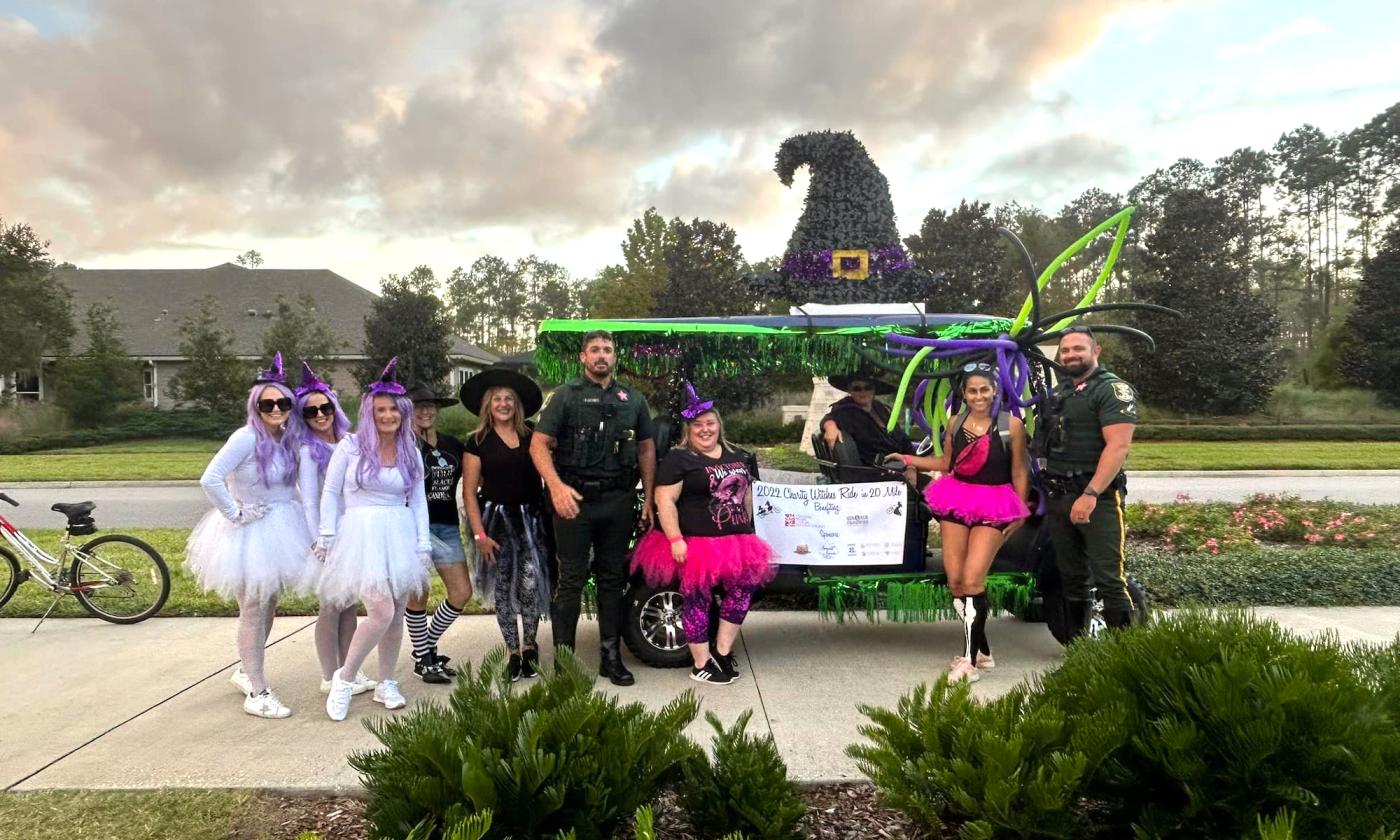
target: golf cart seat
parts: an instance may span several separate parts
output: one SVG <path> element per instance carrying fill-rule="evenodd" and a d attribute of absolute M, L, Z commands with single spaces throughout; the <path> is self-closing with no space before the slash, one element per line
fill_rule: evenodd
<path fill-rule="evenodd" d="M 837 443 L 835 447 L 828 447 L 821 432 L 816 432 L 811 437 L 812 446 L 821 474 L 831 483 L 863 483 L 891 480 L 891 473 L 871 465 L 865 465 L 860 462 L 857 448 L 852 440 L 844 438 Z"/>

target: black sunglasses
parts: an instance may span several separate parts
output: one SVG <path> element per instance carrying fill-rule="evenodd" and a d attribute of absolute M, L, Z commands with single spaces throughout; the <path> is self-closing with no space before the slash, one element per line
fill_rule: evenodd
<path fill-rule="evenodd" d="M 294 400 L 284 397 L 276 399 L 261 399 L 257 401 L 257 407 L 261 413 L 271 413 L 275 410 L 286 412 L 292 408 Z"/>
<path fill-rule="evenodd" d="M 849 392 L 855 393 L 853 392 L 874 391 L 874 385 L 862 383 L 863 384 L 852 384 L 849 388 Z"/>
<path fill-rule="evenodd" d="M 327 402 L 317 406 L 305 406 L 302 410 L 302 415 L 304 419 L 309 420 L 314 419 L 319 414 L 323 416 L 330 417 L 334 415 L 335 411 L 334 404 Z"/>

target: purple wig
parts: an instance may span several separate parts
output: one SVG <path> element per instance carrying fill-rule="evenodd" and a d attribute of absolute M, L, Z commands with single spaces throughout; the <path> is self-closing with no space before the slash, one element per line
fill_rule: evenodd
<path fill-rule="evenodd" d="M 357 422 L 356 444 L 360 458 L 355 477 L 361 487 L 382 489 L 379 478 L 380 465 L 377 428 L 375 424 L 373 404 L 376 398 L 391 398 L 401 415 L 401 424 L 395 437 L 396 467 L 404 482 L 407 500 L 416 483 L 423 481 L 423 477 L 417 440 L 412 430 L 413 404 L 409 399 L 400 395 L 367 393 L 362 397 Z"/>
<path fill-rule="evenodd" d="M 307 446 L 318 466 L 319 473 L 323 478 L 335 444 L 328 443 L 310 428 L 302 416 L 302 411 L 313 394 L 324 394 L 334 408 L 332 423 L 332 434 L 335 441 L 341 440 L 350 429 L 350 422 L 341 405 L 334 391 L 317 389 L 304 392 L 299 388 L 290 422 L 298 445 Z"/>
<path fill-rule="evenodd" d="M 246 422 L 255 434 L 255 445 L 254 456 L 259 476 L 265 486 L 271 486 L 268 476 L 270 467 L 277 466 L 282 468 L 281 484 L 295 484 L 297 475 L 297 461 L 296 448 L 298 444 L 298 437 L 290 425 L 285 426 L 280 439 L 274 438 L 261 418 L 257 404 L 264 390 L 271 388 L 287 399 L 294 399 L 292 391 L 284 384 L 275 382 L 260 382 L 251 389 L 246 406 Z"/>

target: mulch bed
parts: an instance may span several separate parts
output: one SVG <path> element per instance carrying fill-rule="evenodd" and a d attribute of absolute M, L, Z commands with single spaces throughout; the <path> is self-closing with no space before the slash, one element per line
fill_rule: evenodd
<path fill-rule="evenodd" d="M 323 797 L 259 794 L 249 801 L 245 817 L 234 835 L 234 840 L 294 840 L 305 832 L 316 832 L 322 840 L 365 840 L 368 836 L 368 827 L 363 817 L 364 801 L 353 797 Z M 864 840 L 916 838 L 922 836 L 903 814 L 877 805 L 873 786 L 862 783 L 821 784 L 803 789 L 802 794 L 808 804 L 807 828 L 813 840 Z M 665 840 L 700 840 L 686 821 L 673 796 L 667 795 L 654 806 L 656 835 Z"/>

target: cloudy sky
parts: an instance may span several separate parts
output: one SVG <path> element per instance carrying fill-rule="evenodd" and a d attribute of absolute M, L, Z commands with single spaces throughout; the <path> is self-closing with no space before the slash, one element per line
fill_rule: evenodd
<path fill-rule="evenodd" d="M 0 218 L 27 222 L 52 243 L 53 255 L 87 267 L 206 267 L 254 247 L 275 267 L 327 267 L 372 288 L 383 274 L 426 263 L 443 274 L 486 253 L 513 258 L 536 252 L 583 276 L 619 258 L 618 245 L 630 220 L 654 204 L 665 216 L 706 217 L 731 223 L 751 260 L 780 253 L 800 209 L 806 178 L 785 189 L 770 169 L 778 145 L 789 134 L 823 128 L 855 130 L 889 178 L 902 232 L 912 232 L 928 209 L 970 199 L 1031 202 L 1052 211 L 1089 186 L 1124 191 L 1143 174 L 1185 155 L 1211 161 L 1241 146 L 1271 147 L 1280 134 L 1309 121 L 1331 133 L 1353 128 L 1400 99 L 1400 4 L 1389 2 L 1065 0 L 683 0 L 378 0 L 370 4 L 337 0 L 0 0 Z"/>

